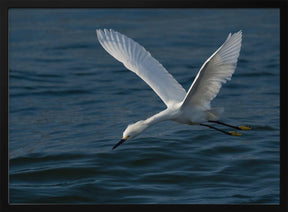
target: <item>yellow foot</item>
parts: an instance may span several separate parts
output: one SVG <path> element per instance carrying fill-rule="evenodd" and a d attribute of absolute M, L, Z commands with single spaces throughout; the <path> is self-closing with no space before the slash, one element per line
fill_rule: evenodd
<path fill-rule="evenodd" d="M 243 134 L 233 131 L 229 131 L 229 134 L 233 136 L 241 136 Z"/>
<path fill-rule="evenodd" d="M 245 126 L 240 126 L 238 127 L 242 130 L 251 130 L 252 128 Z"/>

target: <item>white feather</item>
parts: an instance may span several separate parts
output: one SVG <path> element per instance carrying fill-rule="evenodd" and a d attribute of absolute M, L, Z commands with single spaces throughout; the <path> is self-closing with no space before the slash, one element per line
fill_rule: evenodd
<path fill-rule="evenodd" d="M 232 35 L 231 36 L 231 32 L 228 37 L 221 47 L 214 53 L 210 56 L 202 66 L 200 70 L 194 80 L 186 96 L 182 105 L 182 108 L 187 107 L 196 107 L 201 108 L 205 110 L 210 110 L 210 102 L 215 98 L 219 91 L 223 83 L 231 79 L 236 67 L 238 58 L 240 53 L 242 37 L 242 32 L 240 31 Z"/>
<path fill-rule="evenodd" d="M 168 107 L 173 104 L 181 102 L 184 98 L 186 94 L 185 90 L 159 62 L 151 56 L 151 54 L 147 51 L 141 45 L 129 38 L 124 35 L 110 29 L 110 30 L 105 29 L 103 30 L 96 30 L 98 39 L 103 48 L 116 59 L 124 64 L 125 67 L 135 73 L 141 78 L 149 85 Z"/>

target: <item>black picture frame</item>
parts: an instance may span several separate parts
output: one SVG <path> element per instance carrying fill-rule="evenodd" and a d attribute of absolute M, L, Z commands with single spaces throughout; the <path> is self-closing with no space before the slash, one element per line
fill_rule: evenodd
<path fill-rule="evenodd" d="M 288 13 L 287 1 L 283 0 L 267 1 L 269 0 L 235 1 L 211 1 L 207 0 L 187 1 L 159 1 L 121 1 L 91 1 L 87 0 L 79 1 L 71 0 L 73 1 L 64 0 L 56 1 L 42 0 L 38 1 L 28 0 L 23 1 L 19 0 L 11 1 L 1 1 L 1 69 L 0 74 L 1 86 L 1 147 L 0 151 L 1 167 L 1 187 L 0 191 L 1 197 L 1 211 L 16 211 L 25 210 L 34 211 L 45 210 L 49 211 L 54 210 L 82 210 L 93 211 L 97 210 L 101 211 L 106 210 L 141 210 L 145 211 L 150 210 L 169 210 L 204 211 L 218 210 L 225 211 L 274 211 L 287 211 L 287 172 L 288 168 L 287 161 L 288 161 L 287 154 L 287 136 L 285 132 L 288 131 L 286 121 L 288 117 L 286 111 L 288 107 L 287 102 L 287 65 L 287 34 L 288 20 L 287 11 Z M 280 85 L 281 94 L 280 99 L 280 124 L 281 128 L 280 133 L 280 203 L 279 205 L 203 205 L 202 204 L 196 205 L 103 205 L 99 204 L 93 205 L 55 205 L 51 204 L 35 205 L 10 205 L 8 202 L 8 146 L 8 126 L 9 118 L 8 113 L 9 95 L 8 48 L 8 10 L 11 8 L 176 8 L 185 8 L 189 7 L 196 8 L 280 8 L 280 24 L 281 39 L 280 56 L 280 76 L 281 74 Z"/>

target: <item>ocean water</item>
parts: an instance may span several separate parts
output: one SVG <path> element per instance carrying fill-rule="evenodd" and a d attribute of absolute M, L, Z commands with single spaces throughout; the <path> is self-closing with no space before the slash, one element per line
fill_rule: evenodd
<path fill-rule="evenodd" d="M 279 10 L 275 9 L 9 9 L 9 203 L 14 204 L 64 203 L 69 204 L 128 204 L 132 203 L 209 204 L 279 204 L 280 145 L 279 106 L 279 54 Z M 213 100 L 212 106 L 226 108 L 221 120 L 234 125 L 246 125 L 252 127 L 252 131 L 244 131 L 242 136 L 231 137 L 211 129 L 199 126 L 188 126 L 170 122 L 165 122 L 152 127 L 136 138 L 123 144 L 113 151 L 110 149 L 122 138 L 122 133 L 128 124 L 144 119 L 164 109 L 164 105 L 155 93 L 140 79 L 108 54 L 98 43 L 95 31 L 98 28 L 112 28 L 132 38 L 141 44 L 188 90 L 201 65 L 225 40 L 229 32 L 243 31 L 243 43 L 236 71 L 231 80 L 223 86 L 217 98 Z M 232 130 L 223 126 L 217 126 L 222 129 Z"/>

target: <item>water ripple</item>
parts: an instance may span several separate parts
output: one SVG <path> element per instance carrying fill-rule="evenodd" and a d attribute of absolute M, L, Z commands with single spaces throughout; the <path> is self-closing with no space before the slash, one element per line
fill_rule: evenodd
<path fill-rule="evenodd" d="M 245 10 L 223 9 L 168 9 L 128 9 L 91 9 L 87 10 L 75 9 L 35 9 L 31 10 L 11 9 L 9 13 L 9 193 L 10 203 L 111 204 L 143 203 L 194 204 L 278 204 L 280 199 L 279 194 L 280 153 L 279 92 L 279 11 L 270 9 L 268 14 L 261 9 Z M 202 64 L 221 44 L 227 33 L 239 30 L 237 26 L 241 26 L 243 33 L 243 44 L 235 73 L 232 79 L 223 86 L 218 96 L 212 103 L 212 107 L 226 107 L 221 121 L 237 125 L 245 123 L 252 127 L 252 131 L 244 131 L 242 136 L 234 137 L 199 126 L 186 126 L 171 122 L 165 122 L 148 129 L 140 136 L 123 144 L 117 150 L 112 150 L 113 145 L 120 139 L 127 124 L 146 118 L 165 108 L 161 101 L 146 84 L 103 50 L 96 37 L 95 28 L 103 28 L 108 26 L 130 36 L 143 45 L 188 90 Z M 222 130 L 232 130 L 219 125 Z"/>

